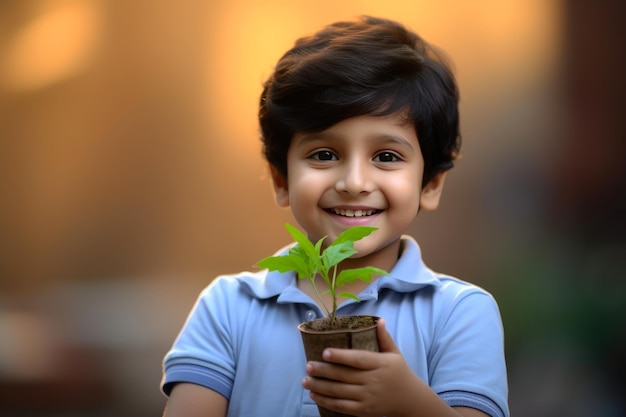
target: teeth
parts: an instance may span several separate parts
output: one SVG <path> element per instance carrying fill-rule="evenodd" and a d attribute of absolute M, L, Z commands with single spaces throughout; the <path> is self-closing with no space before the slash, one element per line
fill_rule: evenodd
<path fill-rule="evenodd" d="M 377 210 L 371 209 L 364 210 L 358 209 L 359 210 L 341 209 L 332 209 L 332 211 L 336 214 L 348 217 L 356 217 L 369 216 L 375 213 L 376 211 Z"/>

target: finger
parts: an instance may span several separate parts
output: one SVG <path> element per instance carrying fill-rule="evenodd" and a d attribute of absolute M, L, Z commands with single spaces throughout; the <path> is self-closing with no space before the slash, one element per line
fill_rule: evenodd
<path fill-rule="evenodd" d="M 360 404 L 359 400 L 355 400 L 343 398 L 338 398 L 330 396 L 326 396 L 314 391 L 310 391 L 309 397 L 318 405 L 328 410 L 334 411 L 343 415 L 355 415 L 359 408 Z"/>
<path fill-rule="evenodd" d="M 359 394 L 361 389 L 359 385 L 348 384 L 323 378 L 316 378 L 307 376 L 303 378 L 302 383 L 303 388 L 310 390 L 313 393 L 317 395 L 332 398 L 353 400 L 359 397 Z"/>
<path fill-rule="evenodd" d="M 311 361 L 306 364 L 305 370 L 308 376 L 318 378 L 322 378 L 324 379 L 347 383 L 358 383 L 359 379 L 358 374 L 360 371 L 353 368 L 353 367 L 332 363 Z"/>
<path fill-rule="evenodd" d="M 377 335 L 381 352 L 388 352 L 399 353 L 399 350 L 392 337 L 387 330 L 385 320 L 381 318 L 378 320 L 377 329 Z"/>
<path fill-rule="evenodd" d="M 337 365 L 342 365 L 351 368 L 355 368 L 361 370 L 366 370 L 375 369 L 377 366 L 377 358 L 378 352 L 373 352 L 355 349 L 348 349 L 328 348 L 323 351 L 323 359 L 328 362 Z"/>

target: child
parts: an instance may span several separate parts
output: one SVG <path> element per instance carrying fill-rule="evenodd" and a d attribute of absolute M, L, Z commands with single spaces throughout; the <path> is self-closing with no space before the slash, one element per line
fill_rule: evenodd
<path fill-rule="evenodd" d="M 299 225 L 313 242 L 326 235 L 331 242 L 342 230 L 355 225 L 370 225 L 379 229 L 354 245 L 358 253 L 344 263 L 344 268 L 374 266 L 391 272 L 368 283 L 358 281 L 345 290 L 359 295 L 360 302 L 344 298 L 338 314 L 370 314 L 382 317 L 377 328 L 381 352 L 337 349 L 326 349 L 324 362 L 306 362 L 297 324 L 324 315 L 306 280 L 297 280 L 294 274 L 262 271 L 217 277 L 201 294 L 164 363 L 163 391 L 170 397 L 164 414 L 169 417 L 188 416 L 319 416 L 316 403 L 325 408 L 356 416 L 508 416 L 506 371 L 504 358 L 502 326 L 498 308 L 491 295 L 476 286 L 429 270 L 422 261 L 418 244 L 404 234 L 420 210 L 436 210 L 446 175 L 459 151 L 458 94 L 453 74 L 434 48 L 396 22 L 365 16 L 357 21 L 333 23 L 310 37 L 301 38 L 279 61 L 261 95 L 259 117 L 265 156 L 269 163 L 277 205 L 290 208 Z"/>

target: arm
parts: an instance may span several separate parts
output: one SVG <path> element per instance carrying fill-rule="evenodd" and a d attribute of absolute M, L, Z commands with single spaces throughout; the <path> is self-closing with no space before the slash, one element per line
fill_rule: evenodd
<path fill-rule="evenodd" d="M 163 417 L 226 417 L 228 402 L 226 398 L 214 391 L 196 384 L 184 383 L 178 383 L 173 388 L 168 400 Z"/>
<path fill-rule="evenodd" d="M 314 362 L 308 363 L 306 369 L 308 375 L 303 381 L 303 386 L 311 391 L 311 398 L 320 406 L 333 410 L 361 417 L 372 417 L 385 415 L 389 417 L 416 417 L 420 416 L 437 417 L 486 417 L 485 413 L 466 407 L 450 407 L 423 381 L 410 369 L 385 327 L 384 320 L 379 320 L 378 335 L 381 353 L 356 350 L 328 349 L 324 352 L 324 359 L 332 363 Z M 420 404 L 417 409 L 414 404 Z"/>

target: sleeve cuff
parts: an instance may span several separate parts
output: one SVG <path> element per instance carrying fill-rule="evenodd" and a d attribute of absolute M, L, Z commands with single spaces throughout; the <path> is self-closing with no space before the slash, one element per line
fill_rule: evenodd
<path fill-rule="evenodd" d="M 479 394 L 463 391 L 449 391 L 438 394 L 448 405 L 452 407 L 456 406 L 473 408 L 483 412 L 492 417 L 508 417 L 508 415 L 502 410 L 500 406 L 488 397 Z"/>
<path fill-rule="evenodd" d="M 217 392 L 229 400 L 232 390 L 233 381 L 219 372 L 197 365 L 181 364 L 179 365 L 172 365 L 167 369 L 162 382 L 162 390 L 165 395 L 169 396 L 174 385 L 183 382 L 196 384 L 210 389 Z"/>

